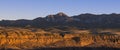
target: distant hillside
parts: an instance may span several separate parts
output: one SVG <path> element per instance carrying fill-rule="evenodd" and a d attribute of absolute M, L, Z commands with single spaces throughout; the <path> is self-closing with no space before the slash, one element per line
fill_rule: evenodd
<path fill-rule="evenodd" d="M 120 19 L 119 21 L 120 17 L 120 14 L 114 14 L 116 13 L 110 14 L 105 14 L 97 15 L 88 13 L 75 16 L 69 16 L 61 12 L 60 13 L 53 15 L 49 15 L 45 17 L 41 18 L 43 17 L 39 17 L 35 19 L 31 20 L 22 19 L 16 20 L 4 20 L 0 21 L 0 26 L 6 26 L 21 27 L 29 27 L 27 26 L 32 27 L 43 28 L 57 26 L 63 27 L 66 26 L 72 26 L 77 27 L 82 29 L 83 28 L 120 28 Z"/>

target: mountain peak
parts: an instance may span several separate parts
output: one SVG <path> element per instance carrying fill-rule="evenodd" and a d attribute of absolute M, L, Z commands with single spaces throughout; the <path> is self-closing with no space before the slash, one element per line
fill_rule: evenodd
<path fill-rule="evenodd" d="M 52 18 L 55 16 L 53 15 L 49 15 L 46 17 Z"/>
<path fill-rule="evenodd" d="M 60 18 L 58 17 L 62 18 L 66 17 L 64 18 L 68 17 L 65 13 L 61 12 L 58 13 L 54 15 L 49 15 L 45 18 Z"/>
<path fill-rule="evenodd" d="M 62 16 L 67 16 L 65 13 L 61 12 L 60 12 L 55 15 Z"/>

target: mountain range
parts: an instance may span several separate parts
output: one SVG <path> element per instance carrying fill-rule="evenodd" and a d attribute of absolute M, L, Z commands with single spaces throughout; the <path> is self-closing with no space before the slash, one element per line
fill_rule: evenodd
<path fill-rule="evenodd" d="M 23 19 L 15 20 L 4 20 L 0 21 L 0 26 L 4 26 L 17 27 L 35 27 L 40 28 L 55 27 L 57 26 L 62 27 L 67 27 L 65 26 L 70 27 L 77 27 L 82 29 L 87 28 L 120 28 L 120 14 L 113 13 L 111 14 L 101 14 L 99 15 L 87 13 L 86 14 L 82 14 L 74 16 L 69 16 L 62 12 L 52 15 L 49 15 L 45 17 L 39 17 L 32 20 Z"/>

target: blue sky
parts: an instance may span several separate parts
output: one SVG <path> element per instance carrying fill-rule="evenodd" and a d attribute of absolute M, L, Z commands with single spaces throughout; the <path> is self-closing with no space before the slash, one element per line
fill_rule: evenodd
<path fill-rule="evenodd" d="M 97 14 L 101 14 L 106 13 L 104 14 L 115 13 L 120 13 L 120 0 L 0 0 L 0 19 L 7 19 L 11 20 L 20 19 L 33 19 L 39 17 L 44 17 L 50 14 L 55 14 L 59 12 L 63 12 L 69 15 L 69 16 L 78 15 L 82 13 L 90 13 Z"/>

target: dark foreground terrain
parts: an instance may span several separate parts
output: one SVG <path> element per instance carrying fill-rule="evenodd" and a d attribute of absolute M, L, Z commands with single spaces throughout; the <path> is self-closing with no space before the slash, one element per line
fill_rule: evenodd
<path fill-rule="evenodd" d="M 111 48 L 99 47 L 95 48 L 89 47 L 64 47 L 62 48 L 40 48 L 28 49 L 20 49 L 23 50 L 120 50 L 120 48 Z M 4 48 L 0 50 L 20 50 L 18 49 L 10 49 L 12 48 L 4 49 Z"/>

